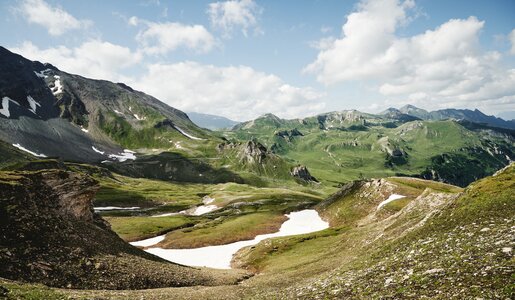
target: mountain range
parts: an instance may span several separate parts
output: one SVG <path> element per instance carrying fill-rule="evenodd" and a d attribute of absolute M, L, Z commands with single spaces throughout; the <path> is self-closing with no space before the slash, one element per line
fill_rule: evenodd
<path fill-rule="evenodd" d="M 313 299 L 445 298 L 468 299 L 513 298 L 513 224 L 515 180 L 515 130 L 512 122 L 486 115 L 477 110 L 448 109 L 429 112 L 410 105 L 374 114 L 351 110 L 335 111 L 297 119 L 284 119 L 270 113 L 242 123 L 210 115 L 185 113 L 127 85 L 70 74 L 49 64 L 31 61 L 0 46 L 0 298 L 17 299 Z M 231 269 L 217 270 L 174 263 L 160 253 L 180 250 L 196 259 L 197 249 L 208 250 L 208 262 L 220 256 L 220 247 L 238 246 L 229 263 Z M 324 229 L 281 234 L 281 230 L 292 230 L 292 214 L 300 212 L 312 214 Z M 308 218 L 296 225 L 308 228 L 312 225 Z"/>
<path fill-rule="evenodd" d="M 192 122 L 201 127 L 212 130 L 217 130 L 230 128 L 239 123 L 239 122 L 234 121 L 224 117 L 220 116 L 213 115 L 194 112 L 189 112 L 187 113 Z"/>
<path fill-rule="evenodd" d="M 477 109 L 473 110 L 465 109 L 443 109 L 429 112 L 423 109 L 418 108 L 412 105 L 406 105 L 398 109 L 394 108 L 390 108 L 379 114 L 403 114 L 412 116 L 424 120 L 446 120 L 450 119 L 459 120 L 464 120 L 476 123 L 497 127 L 515 129 L 515 121 L 511 120 L 507 121 L 501 118 L 486 115 Z"/>

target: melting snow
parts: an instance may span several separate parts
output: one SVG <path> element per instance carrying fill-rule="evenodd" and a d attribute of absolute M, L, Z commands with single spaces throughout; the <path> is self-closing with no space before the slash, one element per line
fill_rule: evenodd
<path fill-rule="evenodd" d="M 15 147 L 21 150 L 31 154 L 32 155 L 38 157 L 47 157 L 47 156 L 43 154 L 39 154 L 29 150 L 25 148 L 19 144 L 11 144 Z"/>
<path fill-rule="evenodd" d="M 255 245 L 261 241 L 269 238 L 303 234 L 322 230 L 328 228 L 329 224 L 321 219 L 316 210 L 303 210 L 286 215 L 289 219 L 283 223 L 278 232 L 256 236 L 253 240 L 241 241 L 229 244 L 190 249 L 172 249 L 152 248 L 145 250 L 148 252 L 170 261 L 186 265 L 199 267 L 204 266 L 214 268 L 227 269 L 231 268 L 230 263 L 234 254 L 240 249 L 247 246 Z M 133 243 L 131 245 L 148 246 L 155 245 L 164 239 L 164 235 L 153 238 L 156 240 L 149 239 Z M 143 245 L 135 243 L 143 243 Z"/>
<path fill-rule="evenodd" d="M 12 102 L 19 106 L 19 103 L 13 100 L 8 97 L 3 97 L 2 100 L 2 109 L 0 109 L 0 114 L 2 114 L 8 118 L 10 117 L 9 104 L 9 102 Z"/>
<path fill-rule="evenodd" d="M 193 136 L 187 133 L 180 128 L 174 125 L 174 128 L 180 132 L 180 133 L 189 138 L 195 140 L 203 140 L 203 139 Z"/>
<path fill-rule="evenodd" d="M 160 236 L 159 236 L 143 240 L 135 242 L 131 242 L 130 244 L 134 246 L 137 246 L 146 247 L 154 245 L 164 240 L 165 236 L 166 235 L 162 235 Z"/>
<path fill-rule="evenodd" d="M 215 198 L 212 198 L 208 196 L 204 196 L 203 199 L 203 204 L 208 205 L 206 204 L 210 204 L 215 201 Z"/>
<path fill-rule="evenodd" d="M 138 120 L 140 121 L 145 120 L 146 120 L 146 117 L 144 117 L 140 118 L 137 114 L 132 115 Z"/>
<path fill-rule="evenodd" d="M 105 152 L 98 149 L 93 146 L 92 145 L 92 149 L 96 152 L 103 155 Z"/>
<path fill-rule="evenodd" d="M 154 217 L 165 217 L 179 215 L 184 213 L 184 211 L 180 211 L 182 212 L 167 213 L 151 216 Z"/>
<path fill-rule="evenodd" d="M 48 76 L 48 74 L 46 73 L 53 71 L 50 69 L 45 69 L 47 70 L 43 70 L 39 72 L 34 71 L 35 75 L 41 78 L 47 78 Z"/>
<path fill-rule="evenodd" d="M 387 199 L 383 201 L 378 205 L 377 210 L 378 210 L 385 205 L 393 201 L 398 199 L 405 198 L 405 196 L 397 194 L 391 194 Z"/>
<path fill-rule="evenodd" d="M 218 209 L 218 206 L 214 205 L 204 205 L 202 206 L 196 207 L 194 211 L 190 214 L 194 216 L 199 216 L 213 211 Z"/>
<path fill-rule="evenodd" d="M 118 160 L 119 162 L 123 162 L 127 160 L 135 160 L 136 158 L 137 157 L 133 154 L 136 152 L 126 149 L 125 149 L 123 153 L 117 154 L 110 154 L 108 157 L 114 160 Z"/>
<path fill-rule="evenodd" d="M 63 92 L 63 87 L 60 80 L 60 76 L 54 75 L 55 81 L 54 80 L 54 85 L 55 85 L 53 89 L 52 90 L 52 94 L 53 92 L 54 96 L 59 94 Z"/>
<path fill-rule="evenodd" d="M 97 211 L 104 211 L 121 210 L 136 210 L 141 208 L 139 207 L 119 207 L 111 206 L 107 206 L 105 207 L 94 207 L 94 210 Z"/>
<path fill-rule="evenodd" d="M 28 103 L 29 101 L 30 108 L 29 110 L 35 114 L 36 114 L 36 109 L 38 106 L 41 107 L 41 105 L 29 95 L 27 97 Z"/>
<path fill-rule="evenodd" d="M 115 109 L 114 108 L 114 112 L 120 115 L 123 115 L 123 113 Z"/>

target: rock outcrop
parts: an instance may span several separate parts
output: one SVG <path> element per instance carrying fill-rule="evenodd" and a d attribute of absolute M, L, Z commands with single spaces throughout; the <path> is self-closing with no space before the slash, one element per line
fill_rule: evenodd
<path fill-rule="evenodd" d="M 286 141 L 291 142 L 295 137 L 304 136 L 298 129 L 294 128 L 295 129 L 287 130 L 282 130 L 275 133 L 275 136 L 277 136 L 285 139 Z"/>
<path fill-rule="evenodd" d="M 254 164 L 258 163 L 259 164 L 263 163 L 267 156 L 268 152 L 267 148 L 256 140 L 254 139 L 247 142 L 242 149 L 239 154 L 240 159 L 244 162 L 248 164 Z"/>
<path fill-rule="evenodd" d="M 310 174 L 310 173 L 306 166 L 300 165 L 295 167 L 291 170 L 291 175 L 296 178 L 299 179 L 309 182 L 318 182 L 318 180 Z"/>

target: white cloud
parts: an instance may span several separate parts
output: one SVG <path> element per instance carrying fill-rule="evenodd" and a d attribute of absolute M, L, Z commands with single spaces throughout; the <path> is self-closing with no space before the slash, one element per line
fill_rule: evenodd
<path fill-rule="evenodd" d="M 207 12 L 209 16 L 211 24 L 214 28 L 222 29 L 224 33 L 224 37 L 230 37 L 232 33 L 236 28 L 240 28 L 243 35 L 247 37 L 249 28 L 253 28 L 255 34 L 263 34 L 263 32 L 258 25 L 258 18 L 262 13 L 262 8 L 256 4 L 253 0 L 233 0 L 229 1 L 210 3 Z"/>
<path fill-rule="evenodd" d="M 147 72 L 140 78 L 131 83 L 134 87 L 154 96 L 172 106 L 187 111 L 196 111 L 222 115 L 237 120 L 246 120 L 270 112 L 275 113 L 282 117 L 298 117 L 321 112 L 325 104 L 320 100 L 324 95 L 310 87 L 296 87 L 287 84 L 277 76 L 260 72 L 246 66 L 217 67 L 212 65 L 205 65 L 194 62 L 189 61 L 173 64 L 153 64 L 149 66 Z"/>
<path fill-rule="evenodd" d="M 12 48 L 10 50 L 32 60 L 51 63 L 63 71 L 97 79 L 104 79 L 114 81 L 120 81 L 125 79 L 119 75 L 119 71 L 135 64 L 142 59 L 142 55 L 138 53 L 134 53 L 128 48 L 110 43 L 97 40 L 91 40 L 80 45 L 74 48 L 70 48 L 63 46 L 53 47 L 55 48 L 40 49 L 29 41 L 24 42 L 20 47 Z"/>
<path fill-rule="evenodd" d="M 88 20 L 78 20 L 60 7 L 53 7 L 51 6 L 43 0 L 24 0 L 18 9 L 28 21 L 28 22 L 40 25 L 46 28 L 50 35 L 57 36 L 61 35 L 68 31 L 82 28 L 86 28 L 92 24 L 92 21 Z"/>
<path fill-rule="evenodd" d="M 216 44 L 216 40 L 203 25 L 187 25 L 173 22 L 161 23 L 155 23 L 139 19 L 136 17 L 131 17 L 128 24 L 135 26 L 142 24 L 146 27 L 137 34 L 136 39 L 146 54 L 165 54 L 178 48 L 182 47 L 202 53 L 210 51 Z"/>
<path fill-rule="evenodd" d="M 510 54 L 515 55 L 515 29 L 513 29 L 509 35 L 509 39 L 511 43 L 511 45 Z"/>
<path fill-rule="evenodd" d="M 414 104 L 421 103 L 438 108 L 447 106 L 466 107 L 480 107 L 496 105 L 505 105 L 510 102 L 515 106 L 515 70 L 502 67 L 500 54 L 496 52 L 482 53 L 479 43 L 479 35 L 485 23 L 472 16 L 466 19 L 452 19 L 436 28 L 411 37 L 400 37 L 396 35 L 396 30 L 410 21 L 409 10 L 415 7 L 413 1 L 381 0 L 374 1 L 370 0 L 361 2 L 356 12 L 350 14 L 342 28 L 342 37 L 331 42 L 323 44 L 316 60 L 305 68 L 305 72 L 316 74 L 318 81 L 328 85 L 355 80 L 371 80 L 378 83 L 378 91 L 389 98 L 392 102 L 409 101 Z"/>

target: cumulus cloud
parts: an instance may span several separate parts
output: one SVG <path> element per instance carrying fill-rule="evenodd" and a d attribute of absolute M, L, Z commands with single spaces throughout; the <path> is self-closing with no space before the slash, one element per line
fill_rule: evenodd
<path fill-rule="evenodd" d="M 303 71 L 316 74 L 318 81 L 328 85 L 357 80 L 372 80 L 378 83 L 378 91 L 391 99 L 402 99 L 414 103 L 431 103 L 435 108 L 448 106 L 469 107 L 483 107 L 487 105 L 505 105 L 510 102 L 515 104 L 515 70 L 502 67 L 500 54 L 496 52 L 482 52 L 479 43 L 479 34 L 485 23 L 472 16 L 466 19 L 452 19 L 434 29 L 409 37 L 399 37 L 396 33 L 397 29 L 410 21 L 409 11 L 414 7 L 413 1 L 381 0 L 374 1 L 370 0 L 361 2 L 356 12 L 350 14 L 342 28 L 342 36 L 330 43 L 324 43 L 315 61 L 306 67 Z"/>
<path fill-rule="evenodd" d="M 511 47 L 510 54 L 515 55 L 515 29 L 513 29 L 509 35 L 509 39 L 511 43 Z"/>
<path fill-rule="evenodd" d="M 20 47 L 11 48 L 10 50 L 32 60 L 36 60 L 50 63 L 64 71 L 87 77 L 98 79 L 104 79 L 114 81 L 120 81 L 126 78 L 118 74 L 120 70 L 127 68 L 139 62 L 142 58 L 142 54 L 133 52 L 128 48 L 103 41 L 96 40 L 92 40 L 86 42 L 75 48 L 69 48 L 64 46 L 42 49 L 39 48 L 29 41 L 24 42 Z"/>
<path fill-rule="evenodd" d="M 222 115 L 237 120 L 247 120 L 269 112 L 275 113 L 282 117 L 298 117 L 321 112 L 325 105 L 320 99 L 325 95 L 309 87 L 297 87 L 287 84 L 280 78 L 272 74 L 263 73 L 246 66 L 219 67 L 211 65 L 206 65 L 195 62 L 188 61 L 174 64 L 153 64 L 149 66 L 146 73 L 132 83 L 134 87 L 154 96 L 172 106 L 187 111 L 196 111 Z"/>
<path fill-rule="evenodd" d="M 136 39 L 146 54 L 166 54 L 181 47 L 203 53 L 210 51 L 216 44 L 216 40 L 208 30 L 203 25 L 187 25 L 180 23 L 173 22 L 157 23 L 139 19 L 134 16 L 128 19 L 129 25 L 136 26 L 141 25 L 146 27 L 137 34 Z"/>
<path fill-rule="evenodd" d="M 27 20 L 28 22 L 40 25 L 46 28 L 49 34 L 55 36 L 61 35 L 68 31 L 76 29 L 85 28 L 91 25 L 93 21 L 87 20 L 79 20 L 61 8 L 51 6 L 43 0 L 24 0 L 18 9 Z"/>
<path fill-rule="evenodd" d="M 221 29 L 224 33 L 224 37 L 229 38 L 233 31 L 239 28 L 245 37 L 247 37 L 249 29 L 253 28 L 255 34 L 263 34 L 262 30 L 258 27 L 258 18 L 262 13 L 262 8 L 256 4 L 253 0 L 232 0 L 230 1 L 210 3 L 207 12 L 209 16 L 211 24 L 214 28 Z"/>

